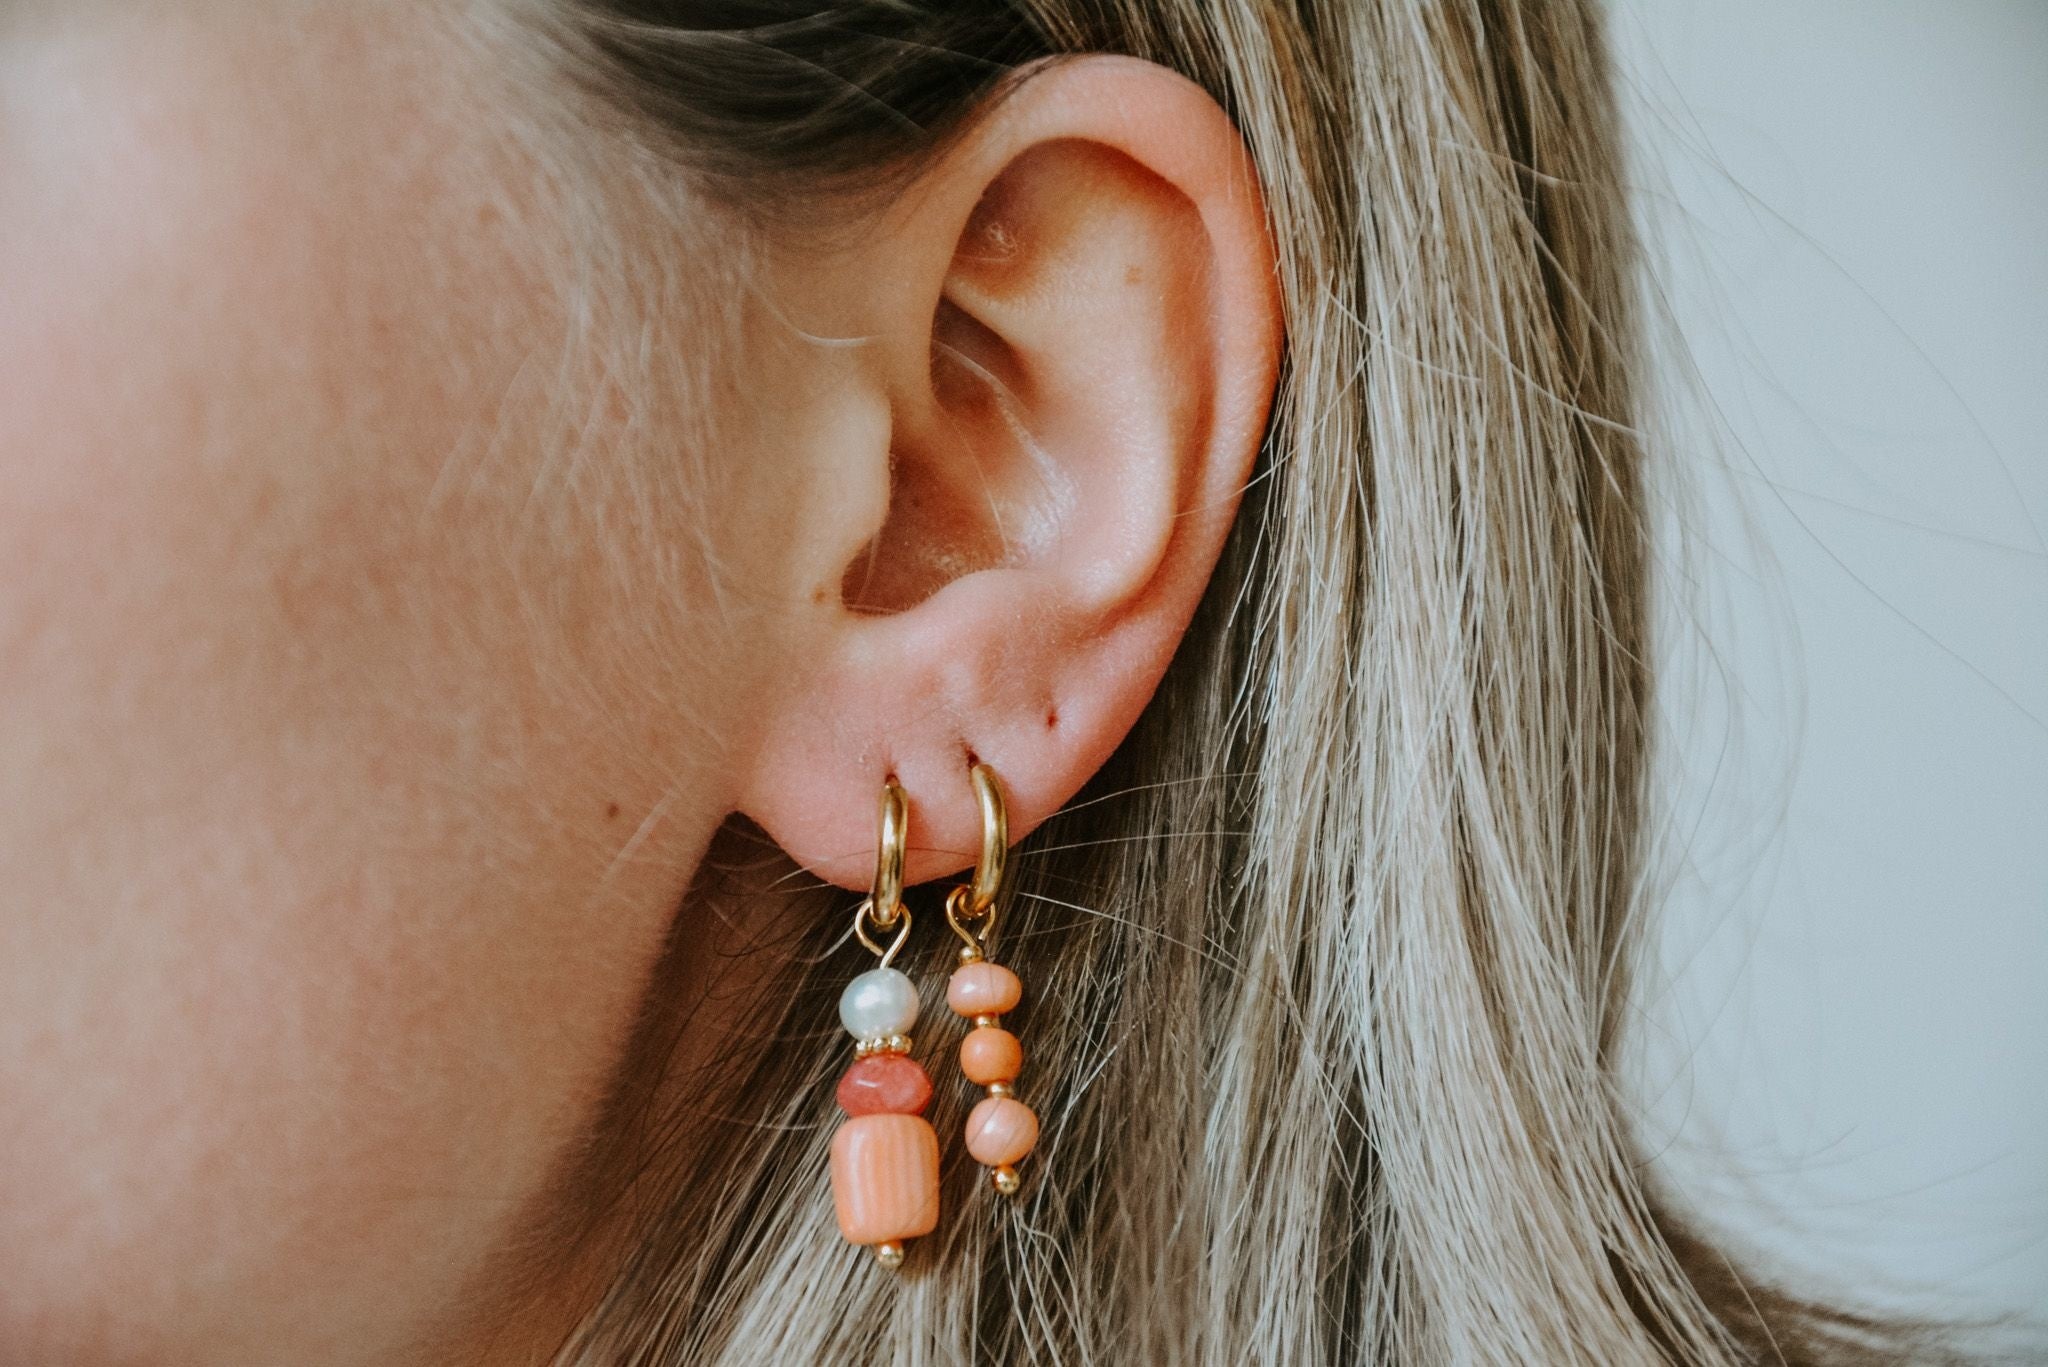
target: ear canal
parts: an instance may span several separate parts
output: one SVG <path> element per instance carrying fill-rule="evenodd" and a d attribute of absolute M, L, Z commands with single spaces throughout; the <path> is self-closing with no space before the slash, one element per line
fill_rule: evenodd
<path fill-rule="evenodd" d="M 929 324 L 929 402 L 912 405 L 892 444 L 890 513 L 872 547 L 849 566 L 841 591 L 848 606 L 868 613 L 906 611 L 953 581 L 983 569 L 1044 561 L 1064 547 L 1094 561 L 1121 556 L 1139 581 L 1149 572 L 1171 530 L 1182 456 L 1201 429 L 1203 381 L 1189 377 L 1188 346 L 1210 326 L 1209 245 L 1192 203 L 1128 156 L 1099 144 L 1062 140 L 1029 148 L 993 179 L 962 228 Z"/>
<path fill-rule="evenodd" d="M 842 600 L 850 610 L 872 614 L 907 611 L 956 578 L 1010 562 L 1017 549 L 1011 538 L 1032 520 L 1018 512 L 1045 503 L 1050 490 L 994 488 L 1007 454 L 989 447 L 990 433 L 1024 430 L 1015 390 L 1017 365 L 1001 338 L 948 298 L 940 299 L 932 322 L 930 376 L 937 407 L 963 417 L 949 426 L 955 443 L 943 459 L 926 459 L 930 452 L 915 449 L 892 452 L 890 510 L 873 543 L 849 565 L 842 583 Z M 990 502 L 1000 496 L 1009 507 L 1010 516 Z"/>

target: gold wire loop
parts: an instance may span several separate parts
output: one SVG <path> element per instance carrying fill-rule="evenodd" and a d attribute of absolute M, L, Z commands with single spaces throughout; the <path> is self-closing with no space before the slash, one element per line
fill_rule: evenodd
<path fill-rule="evenodd" d="M 885 782 L 880 797 L 878 818 L 879 828 L 876 871 L 870 895 L 864 905 L 874 922 L 885 931 L 894 928 L 900 916 L 907 916 L 902 901 L 904 866 L 907 847 L 907 798 L 904 789 L 891 777 Z"/>
<path fill-rule="evenodd" d="M 894 959 L 903 946 L 911 930 L 912 918 L 908 907 L 900 904 L 897 909 L 897 931 L 886 949 L 868 934 L 864 921 L 871 920 L 885 931 L 888 927 L 873 915 L 874 906 L 872 898 L 862 900 L 854 909 L 853 933 L 862 945 L 880 958 L 880 967 L 890 967 Z"/>
<path fill-rule="evenodd" d="M 971 888 L 963 884 L 952 889 L 945 899 L 945 911 L 949 925 L 976 957 L 985 957 L 995 929 L 997 919 L 993 905 L 978 917 L 970 909 Z M 978 923 L 970 927 L 969 922 Z"/>
<path fill-rule="evenodd" d="M 977 916 L 989 912 L 994 905 L 1000 890 L 1009 845 L 1006 807 L 1000 783 L 990 765 L 978 762 L 970 769 L 970 778 L 982 816 L 982 844 L 971 886 L 972 915 Z"/>

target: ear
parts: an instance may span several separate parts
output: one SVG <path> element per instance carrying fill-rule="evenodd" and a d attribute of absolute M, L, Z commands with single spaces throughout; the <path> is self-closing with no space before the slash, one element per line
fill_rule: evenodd
<path fill-rule="evenodd" d="M 1014 839 L 1062 806 L 1120 743 L 1157 687 L 1214 569 L 1262 439 L 1279 364 L 1281 321 L 1272 242 L 1247 153 L 1226 115 L 1199 86 L 1133 58 L 1094 56 L 1059 60 L 1020 79 L 854 245 L 823 263 L 830 329 L 864 339 L 858 348 L 821 349 L 821 365 L 852 367 L 822 385 L 846 415 L 812 440 L 829 466 L 828 523 L 800 533 L 804 543 L 829 548 L 819 570 L 831 589 L 792 609 L 792 670 L 741 776 L 741 807 L 804 866 L 847 888 L 865 888 L 873 871 L 877 793 L 892 774 L 910 796 L 908 881 L 949 875 L 971 865 L 980 835 L 968 770 L 976 758 L 993 765 L 1006 790 Z"/>

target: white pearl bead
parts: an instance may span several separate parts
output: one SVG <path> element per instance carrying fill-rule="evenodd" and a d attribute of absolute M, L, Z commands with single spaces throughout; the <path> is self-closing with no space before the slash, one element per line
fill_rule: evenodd
<path fill-rule="evenodd" d="M 878 968 L 854 977 L 843 991 L 839 1004 L 839 1014 L 845 1028 L 857 1041 L 908 1032 L 917 1019 L 919 1004 L 915 987 L 905 974 L 893 968 Z"/>

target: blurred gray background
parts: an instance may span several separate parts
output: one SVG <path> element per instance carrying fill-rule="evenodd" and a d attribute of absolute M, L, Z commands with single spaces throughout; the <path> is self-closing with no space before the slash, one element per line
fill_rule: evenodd
<path fill-rule="evenodd" d="M 2048 1310 L 2048 412 L 2048 0 L 1613 0 L 1613 16 L 1664 318 L 1677 342 L 1662 358 L 1675 481 L 1667 493 L 1666 658 L 1665 917 L 1634 1061 L 1646 1132 L 1666 1174 L 1715 1225 L 1829 1286 L 1908 1307 Z"/>

